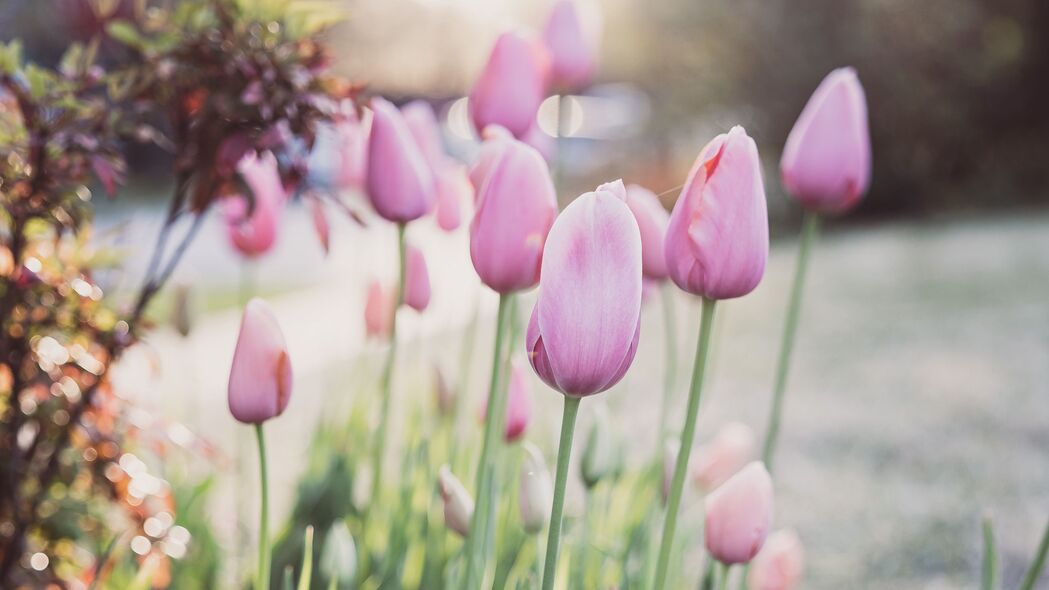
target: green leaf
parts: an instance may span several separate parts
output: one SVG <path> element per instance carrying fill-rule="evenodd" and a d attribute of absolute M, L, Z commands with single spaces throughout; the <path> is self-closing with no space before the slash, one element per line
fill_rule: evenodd
<path fill-rule="evenodd" d="M 16 39 L 6 45 L 0 44 L 0 73 L 7 75 L 14 74 L 19 68 L 22 62 L 22 45 L 20 40 Z"/>
<path fill-rule="evenodd" d="M 982 590 L 992 590 L 997 587 L 998 567 L 998 562 L 995 542 L 991 519 L 989 515 L 985 515 L 982 523 L 984 556 L 983 554 Z"/>
<path fill-rule="evenodd" d="M 313 556 L 313 550 L 314 528 L 310 526 L 306 528 L 304 545 L 305 545 L 300 577 L 297 590 L 309 590 L 312 578 Z"/>
<path fill-rule="evenodd" d="M 107 33 L 114 39 L 130 47 L 137 49 L 142 49 L 147 45 L 146 41 L 135 25 L 125 20 L 114 20 L 107 25 L 106 29 Z"/>

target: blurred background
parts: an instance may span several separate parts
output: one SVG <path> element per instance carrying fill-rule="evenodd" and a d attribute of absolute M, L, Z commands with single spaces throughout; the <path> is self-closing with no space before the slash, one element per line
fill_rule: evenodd
<path fill-rule="evenodd" d="M 774 242 L 768 277 L 754 295 L 727 306 L 718 326 L 719 351 L 700 423 L 700 441 L 732 418 L 763 430 L 801 210 L 783 195 L 776 166 L 786 136 L 813 89 L 832 68 L 854 65 L 867 92 L 873 147 L 873 180 L 868 198 L 845 219 L 833 220 L 815 255 L 792 377 L 777 484 L 777 524 L 798 528 L 809 556 L 805 588 L 972 588 L 979 573 L 979 518 L 985 509 L 995 516 L 1007 588 L 1021 577 L 1049 510 L 1049 313 L 1049 208 L 1049 3 L 1044 0 L 581 0 L 601 49 L 597 85 L 567 101 L 570 111 L 562 192 L 576 194 L 613 177 L 647 185 L 671 206 L 691 162 L 708 139 L 739 122 L 757 140 L 765 167 Z M 272 297 L 303 376 L 292 406 L 300 418 L 275 422 L 277 466 L 290 484 L 276 490 L 277 515 L 289 505 L 293 476 L 300 471 L 312 423 L 355 384 L 375 379 L 366 361 L 379 353 L 364 343 L 361 311 L 369 278 L 393 279 L 393 230 L 335 222 L 332 254 L 325 259 L 311 234 L 307 211 L 293 209 L 276 250 L 250 271 L 259 291 Z M 464 100 L 497 35 L 508 28 L 541 27 L 549 5 L 532 0 L 345 0 L 350 18 L 328 34 L 340 72 L 399 102 L 421 97 L 436 106 L 449 149 L 468 161 L 477 150 Z M 178 370 L 158 370 L 148 361 L 124 362 L 123 385 L 133 400 L 152 411 L 169 412 L 233 449 L 232 418 L 199 409 L 223 401 L 227 364 L 235 338 L 237 292 L 245 273 L 216 220 L 193 246 L 178 276 L 198 292 L 198 327 L 187 343 L 169 330 L 155 334 L 145 358 L 177 358 Z M 413 236 L 429 257 L 435 304 L 427 313 L 407 320 L 409 383 L 426 383 L 432 364 L 455 365 L 461 335 L 477 312 L 480 350 L 489 345 L 494 298 L 479 287 L 466 254 L 465 233 L 445 234 L 424 225 Z M 70 38 L 87 38 L 104 30 L 88 0 L 5 0 L 0 6 L 0 39 L 23 38 L 30 58 L 53 64 Z M 169 164 L 158 149 L 131 155 L 158 172 L 134 178 L 119 199 L 99 205 L 99 226 L 119 229 L 131 276 L 142 265 L 142 242 L 156 232 Z M 625 382 L 606 397 L 616 416 L 655 426 L 662 339 L 658 311 L 648 310 L 638 360 Z M 560 400 L 535 381 L 538 437 L 552 443 Z M 699 307 L 682 297 L 680 357 L 690 359 Z M 552 100 L 540 110 L 540 127 L 554 142 L 558 106 Z M 237 504 L 229 482 L 218 510 Z M 636 442 L 640 453 L 652 448 L 652 431 Z M 484 368 L 478 366 L 472 396 L 479 397 Z M 133 0 L 111 0 L 118 18 Z"/>

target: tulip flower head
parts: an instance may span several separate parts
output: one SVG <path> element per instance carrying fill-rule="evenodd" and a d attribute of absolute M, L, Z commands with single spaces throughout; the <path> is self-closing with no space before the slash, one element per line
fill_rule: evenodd
<path fill-rule="evenodd" d="M 490 168 L 477 196 L 477 209 L 470 227 L 470 254 L 475 269 L 483 282 L 498 293 L 506 293 L 531 288 L 538 282 L 544 245 L 557 213 L 556 195 L 546 162 L 534 149 L 516 140 L 508 139 Z"/>
<path fill-rule="evenodd" d="M 435 199 L 435 183 L 431 169 L 397 108 L 383 98 L 374 98 L 372 102 L 373 116 L 368 147 L 366 190 L 373 206 L 379 215 L 392 222 L 405 223 L 426 215 L 433 207 Z"/>
<path fill-rule="evenodd" d="M 431 288 L 426 261 L 421 251 L 413 246 L 409 246 L 406 257 L 406 271 L 404 303 L 419 312 L 424 311 L 429 304 L 431 297 Z"/>
<path fill-rule="evenodd" d="M 230 241 L 237 251 L 247 258 L 257 257 L 269 251 L 276 241 L 280 214 L 287 196 L 280 177 L 276 159 L 270 151 L 258 156 L 253 152 L 249 152 L 238 162 L 237 169 L 253 194 L 251 203 L 241 195 L 224 199 L 224 215 Z"/>
<path fill-rule="evenodd" d="M 403 106 L 401 112 L 408 129 L 425 160 L 434 168 L 446 158 L 439 124 L 435 113 L 432 107 L 428 102 L 421 100 L 415 100 Z"/>
<path fill-rule="evenodd" d="M 475 191 L 475 199 L 479 197 L 482 186 L 492 167 L 499 158 L 502 151 L 513 137 L 506 129 L 498 125 L 489 125 L 481 134 L 483 142 L 476 159 L 469 169 L 469 177 Z"/>
<path fill-rule="evenodd" d="M 357 568 L 357 554 L 356 545 L 347 525 L 341 519 L 333 525 L 325 537 L 319 561 L 319 570 L 330 580 L 335 580 L 338 584 L 349 585 L 355 580 Z"/>
<path fill-rule="evenodd" d="M 389 336 L 394 310 L 394 295 L 391 291 L 386 289 L 377 281 L 372 281 L 369 285 L 364 312 L 366 333 L 369 338 L 383 338 Z"/>
<path fill-rule="evenodd" d="M 466 171 L 465 167 L 461 164 L 448 160 L 440 169 L 437 175 L 437 196 L 435 213 L 437 224 L 442 230 L 453 231 L 459 227 L 462 221 L 462 208 L 464 202 L 472 202 L 474 195 L 474 190 Z"/>
<path fill-rule="evenodd" d="M 711 442 L 698 449 L 695 456 L 694 478 L 697 486 L 702 490 L 708 492 L 716 488 L 739 470 L 752 456 L 755 446 L 755 436 L 751 428 L 739 422 L 729 422 L 720 429 Z"/>
<path fill-rule="evenodd" d="M 452 473 L 447 465 L 442 465 L 439 470 L 438 477 L 438 488 L 443 501 L 445 522 L 447 527 L 464 537 L 468 535 L 474 509 L 474 501 L 457 477 Z"/>
<path fill-rule="evenodd" d="M 252 298 L 245 308 L 232 363 L 228 386 L 228 400 L 230 412 L 237 421 L 250 424 L 258 424 L 282 414 L 288 405 L 292 389 L 292 369 L 283 334 L 272 310 L 262 299 Z"/>
<path fill-rule="evenodd" d="M 501 125 L 516 137 L 522 137 L 531 127 L 545 95 L 549 65 L 549 58 L 544 47 L 536 41 L 514 32 L 502 33 L 496 41 L 488 60 L 469 96 L 468 108 L 471 119 L 479 134 L 490 124 Z"/>
<path fill-rule="evenodd" d="M 773 510 L 773 490 L 771 477 L 762 462 L 752 462 L 745 467 L 706 497 L 705 541 L 708 552 L 719 561 L 726 564 L 748 563 L 762 548 L 772 526 Z"/>
<path fill-rule="evenodd" d="M 528 534 L 535 534 L 542 530 L 549 520 L 553 494 L 553 484 L 549 470 L 539 449 L 531 443 L 526 441 L 521 445 L 524 452 L 524 458 L 521 467 L 518 499 L 522 526 Z"/>
<path fill-rule="evenodd" d="M 567 395 L 581 397 L 605 391 L 621 379 L 633 361 L 639 337 L 642 281 L 641 241 L 638 226 L 625 201 L 625 188 L 620 180 L 599 187 L 593 192 L 582 195 L 569 205 L 556 220 L 549 234 L 542 258 L 542 279 L 528 328 L 526 344 L 532 366 L 545 383 Z"/>
<path fill-rule="evenodd" d="M 584 33 L 578 12 L 578 7 L 573 0 L 560 0 L 554 4 L 543 32 L 544 43 L 550 55 L 550 82 L 554 87 L 564 90 L 573 90 L 586 87 L 592 80 L 596 66 L 596 51 Z"/>
<path fill-rule="evenodd" d="M 643 272 L 646 279 L 660 281 L 666 279 L 668 275 L 664 245 L 669 218 L 669 214 L 652 191 L 638 185 L 628 185 L 626 189 L 626 202 L 634 215 L 639 227 L 642 242 Z"/>
<path fill-rule="evenodd" d="M 665 242 L 665 255 L 669 276 L 682 290 L 713 299 L 730 299 L 747 294 L 757 286 L 764 273 L 769 246 L 766 200 L 756 145 L 741 127 L 736 126 L 729 133 L 719 135 L 704 148 L 695 162 L 671 215 Z"/>
<path fill-rule="evenodd" d="M 369 121 L 362 121 L 352 108 L 347 110 L 343 119 L 331 125 L 319 126 L 314 144 L 307 161 L 308 180 L 312 185 L 331 190 L 341 190 L 363 187 L 366 174 L 367 163 Z"/>
<path fill-rule="evenodd" d="M 867 190 L 870 182 L 871 151 L 865 93 L 853 68 L 840 68 L 830 73 L 821 83 L 807 103 L 787 139 L 781 162 L 781 174 L 786 191 L 808 209 L 825 213 L 837 213 L 845 211 L 856 205 Z"/>
<path fill-rule="evenodd" d="M 764 547 L 758 554 L 751 564 L 748 579 L 749 590 L 793 590 L 799 586 L 804 567 L 804 551 L 801 541 L 793 530 L 783 529 L 770 534 Z"/>

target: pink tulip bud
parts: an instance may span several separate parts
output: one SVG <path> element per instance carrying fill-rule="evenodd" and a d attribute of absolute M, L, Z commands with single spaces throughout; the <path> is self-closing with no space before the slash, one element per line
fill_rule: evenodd
<path fill-rule="evenodd" d="M 319 198 L 309 198 L 307 200 L 316 234 L 326 256 L 330 249 L 330 227 L 325 209 L 323 204 Z"/>
<path fill-rule="evenodd" d="M 741 127 L 736 126 L 729 133 L 718 136 L 703 149 L 695 163 L 671 215 L 665 243 L 665 256 L 670 278 L 684 291 L 714 299 L 730 299 L 747 294 L 757 286 L 763 276 L 769 248 L 766 202 L 756 145 Z"/>
<path fill-rule="evenodd" d="M 642 281 L 641 240 L 637 224 L 625 203 L 625 188 L 620 180 L 599 187 L 593 192 L 582 195 L 569 205 L 555 221 L 545 247 L 542 262 L 542 280 L 527 332 L 526 346 L 533 369 L 547 384 L 567 395 L 585 396 L 605 391 L 621 379 L 633 361 L 639 336 Z"/>
<path fill-rule="evenodd" d="M 498 293 L 506 293 L 531 288 L 538 282 L 544 242 L 557 214 L 556 196 L 547 164 L 536 151 L 521 142 L 510 139 L 491 167 L 477 197 L 477 209 L 470 227 L 470 252 L 474 267 L 483 282 Z"/>
<path fill-rule="evenodd" d="M 541 531 L 549 520 L 553 497 L 553 485 L 550 473 L 539 449 L 531 443 L 526 441 L 521 444 L 524 456 L 521 466 L 518 500 L 522 525 L 525 531 L 530 534 L 535 534 Z"/>
<path fill-rule="evenodd" d="M 747 563 L 761 550 L 772 526 L 773 510 L 773 490 L 771 478 L 763 463 L 755 461 L 747 465 L 706 497 L 705 541 L 708 552 L 719 561 L 726 564 Z"/>
<path fill-rule="evenodd" d="M 224 200 L 224 215 L 230 240 L 233 246 L 245 257 L 252 258 L 259 256 L 270 250 L 276 240 L 280 213 L 286 198 L 286 194 L 279 173 L 276 158 L 269 151 L 258 157 L 254 152 L 250 152 L 239 161 L 237 168 L 252 193 L 252 199 L 250 203 L 242 196 L 231 197 Z"/>
<path fill-rule="evenodd" d="M 842 212 L 856 205 L 868 188 L 870 179 L 871 155 L 867 108 L 864 92 L 854 69 L 840 68 L 830 73 L 821 83 L 807 103 L 787 139 L 781 162 L 782 180 L 787 191 L 807 208 L 826 213 Z"/>
<path fill-rule="evenodd" d="M 506 420 L 504 437 L 508 443 L 517 441 L 523 436 L 531 419 L 532 407 L 532 398 L 524 368 L 519 362 L 515 361 L 511 366 L 510 382 L 508 392 Z"/>
<path fill-rule="evenodd" d="M 415 100 L 403 106 L 401 112 L 408 129 L 424 158 L 432 169 L 436 169 L 447 157 L 444 151 L 439 124 L 433 109 L 428 102 L 421 100 Z"/>
<path fill-rule="evenodd" d="M 473 202 L 474 190 L 464 166 L 448 159 L 441 167 L 438 173 L 437 180 L 436 220 L 439 227 L 446 231 L 453 231 L 460 226 L 462 219 L 462 212 L 463 202 Z"/>
<path fill-rule="evenodd" d="M 442 465 L 439 470 L 438 479 L 438 486 L 443 502 L 445 522 L 447 527 L 464 537 L 468 536 L 474 509 L 474 502 L 467 490 L 455 476 L 447 465 Z"/>
<path fill-rule="evenodd" d="M 575 2 L 571 0 L 560 0 L 553 6 L 543 33 L 543 39 L 550 56 L 550 74 L 551 82 L 555 87 L 565 90 L 579 89 L 589 85 L 593 77 L 596 65 L 595 50 L 584 34 Z"/>
<path fill-rule="evenodd" d="M 292 388 L 292 368 L 281 329 L 271 309 L 262 299 L 252 298 L 245 308 L 232 363 L 228 387 L 228 402 L 230 411 L 234 418 L 243 423 L 258 424 L 283 413 L 289 401 Z"/>
<path fill-rule="evenodd" d="M 502 125 L 515 136 L 520 137 L 530 129 L 545 94 L 549 59 L 544 48 L 536 42 L 517 33 L 507 32 L 498 37 L 488 60 L 469 97 L 469 112 L 478 134 L 491 124 Z"/>
<path fill-rule="evenodd" d="M 389 335 L 394 311 L 393 306 L 393 294 L 389 291 L 384 289 L 378 281 L 372 281 L 369 286 L 364 313 L 365 319 L 366 335 L 370 338 L 383 338 Z"/>
<path fill-rule="evenodd" d="M 762 549 L 751 564 L 748 579 L 749 590 L 793 590 L 799 586 L 804 567 L 804 551 L 801 541 L 795 532 L 788 529 L 772 532 Z"/>
<path fill-rule="evenodd" d="M 477 158 L 469 170 L 469 177 L 475 191 L 475 200 L 479 197 L 484 182 L 495 163 L 508 143 L 514 137 L 504 128 L 497 125 L 490 125 L 482 133 L 482 144 Z"/>
<path fill-rule="evenodd" d="M 645 278 L 659 281 L 667 278 L 666 256 L 663 247 L 669 222 L 669 214 L 652 191 L 637 185 L 628 185 L 627 190 L 627 197 L 626 202 L 638 223 L 642 241 L 643 270 Z"/>
<path fill-rule="evenodd" d="M 425 259 L 421 251 L 417 248 L 410 246 L 407 252 L 404 303 L 419 312 L 424 311 L 429 304 L 431 297 L 430 283 Z"/>
<path fill-rule="evenodd" d="M 722 427 L 710 443 L 698 449 L 695 455 L 694 479 L 697 485 L 701 490 L 708 492 L 715 489 L 745 465 L 753 453 L 755 444 L 755 437 L 751 428 L 739 422 L 729 422 Z"/>
<path fill-rule="evenodd" d="M 433 207 L 435 199 L 435 183 L 431 169 L 411 134 L 400 112 L 392 104 L 381 98 L 376 98 L 372 100 L 373 118 L 369 141 L 366 188 L 373 206 L 378 214 L 389 221 L 405 223 L 426 215 Z"/>

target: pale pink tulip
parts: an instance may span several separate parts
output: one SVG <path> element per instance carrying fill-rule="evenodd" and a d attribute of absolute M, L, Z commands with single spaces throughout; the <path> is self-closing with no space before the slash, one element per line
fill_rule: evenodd
<path fill-rule="evenodd" d="M 638 223 L 642 241 L 643 271 L 646 279 L 660 281 L 667 278 L 667 270 L 664 244 L 670 216 L 657 197 L 652 191 L 638 185 L 628 185 L 626 202 Z"/>
<path fill-rule="evenodd" d="M 424 311 L 429 304 L 431 297 L 431 289 L 426 261 L 421 251 L 417 248 L 410 246 L 407 252 L 404 303 L 417 311 Z"/>
<path fill-rule="evenodd" d="M 437 198 L 435 215 L 438 226 L 445 231 L 453 231 L 461 225 L 462 219 L 462 208 L 464 203 L 472 202 L 474 197 L 474 189 L 463 165 L 449 160 L 441 168 L 437 177 Z"/>
<path fill-rule="evenodd" d="M 252 298 L 245 308 L 232 363 L 228 386 L 228 402 L 230 411 L 234 418 L 243 423 L 258 424 L 282 414 L 286 408 L 292 391 L 292 368 L 282 332 L 275 316 L 270 308 L 262 299 Z"/>
<path fill-rule="evenodd" d="M 262 255 L 270 250 L 276 241 L 280 214 L 287 196 L 280 177 L 276 159 L 270 151 L 258 156 L 253 152 L 249 152 L 238 163 L 237 168 L 252 194 L 251 202 L 241 195 L 224 199 L 224 214 L 229 238 L 233 246 L 245 257 L 252 258 Z"/>
<path fill-rule="evenodd" d="M 479 192 L 476 212 L 470 227 L 470 251 L 472 262 L 482 282 L 500 294 L 531 288 L 538 282 L 544 244 L 557 212 L 556 196 L 547 165 L 538 152 L 521 142 L 509 139 L 491 168 Z"/>
<path fill-rule="evenodd" d="M 434 170 L 442 164 L 447 156 L 444 151 L 440 127 L 433 109 L 428 102 L 421 100 L 415 100 L 403 106 L 401 110 L 406 125 L 421 153 L 430 166 Z"/>
<path fill-rule="evenodd" d="M 726 564 L 748 563 L 762 548 L 772 526 L 773 512 L 773 490 L 771 478 L 763 463 L 755 461 L 747 465 L 706 497 L 705 541 L 708 552 L 717 560 Z"/>
<path fill-rule="evenodd" d="M 447 465 L 442 465 L 439 470 L 438 477 L 438 488 L 443 501 L 443 507 L 446 526 L 465 538 L 468 535 L 471 521 L 473 517 L 474 503 L 469 493 Z"/>
<path fill-rule="evenodd" d="M 484 181 L 505 147 L 513 137 L 505 128 L 497 125 L 489 125 L 482 133 L 482 144 L 477 157 L 469 171 L 469 177 L 475 192 L 475 200 L 479 198 Z"/>
<path fill-rule="evenodd" d="M 548 162 L 552 161 L 556 154 L 557 147 L 555 139 L 542 130 L 536 122 L 521 138 L 521 141 L 535 148 L 543 157 Z"/>
<path fill-rule="evenodd" d="M 770 535 L 764 547 L 758 554 L 751 564 L 748 579 L 749 590 L 793 590 L 799 586 L 804 568 L 804 550 L 800 539 L 793 530 L 785 529 L 774 532 Z"/>
<path fill-rule="evenodd" d="M 561 90 L 578 90 L 590 84 L 596 68 L 596 51 L 584 33 L 575 2 L 571 0 L 560 0 L 554 4 L 543 32 L 543 39 L 550 56 L 550 81 L 553 86 Z"/>
<path fill-rule="evenodd" d="M 377 281 L 372 281 L 369 285 L 364 312 L 366 333 L 369 338 L 383 338 L 389 336 L 394 311 L 393 306 L 393 294 L 387 290 Z"/>
<path fill-rule="evenodd" d="M 324 188 L 339 190 L 363 187 L 366 174 L 366 167 L 368 148 L 368 134 L 370 121 L 360 119 L 352 107 L 345 110 L 342 119 L 331 125 L 321 126 L 318 130 L 314 145 L 307 161 L 308 176 L 311 183 Z"/>
<path fill-rule="evenodd" d="M 625 203 L 625 188 L 620 180 L 598 187 L 595 192 L 584 194 L 571 203 L 555 221 L 545 247 L 542 262 L 542 280 L 527 332 L 526 346 L 533 369 L 549 385 L 569 396 L 586 396 L 606 390 L 619 381 L 627 371 L 635 355 L 639 336 L 642 281 L 641 239 L 637 224 Z"/>
<path fill-rule="evenodd" d="M 719 135 L 704 148 L 695 162 L 670 218 L 665 244 L 666 263 L 671 279 L 685 291 L 713 299 L 730 299 L 747 294 L 757 286 L 763 275 L 768 255 L 768 222 L 765 195 L 756 145 L 741 127 L 736 126 L 729 133 Z"/>
<path fill-rule="evenodd" d="M 854 69 L 840 68 L 830 73 L 822 82 L 807 103 L 787 139 L 781 162 L 782 180 L 787 191 L 805 207 L 819 212 L 834 213 L 842 212 L 856 205 L 868 188 L 870 179 L 871 155 L 867 107 L 864 92 Z"/>
<path fill-rule="evenodd" d="M 525 432 L 530 421 L 532 412 L 532 396 L 524 368 L 519 361 L 512 362 L 508 394 L 506 420 L 504 437 L 507 443 L 514 442 L 520 439 Z"/>
<path fill-rule="evenodd" d="M 525 454 L 521 466 L 519 492 L 518 496 L 520 515 L 523 528 L 530 534 L 538 534 L 549 520 L 553 496 L 553 483 L 544 459 L 538 448 L 530 442 L 524 441 L 521 446 Z"/>
<path fill-rule="evenodd" d="M 739 422 L 729 422 L 721 428 L 710 443 L 696 450 L 694 462 L 694 478 L 697 486 L 703 491 L 708 492 L 716 488 L 734 474 L 751 459 L 755 445 L 755 437 L 751 428 Z"/>
<path fill-rule="evenodd" d="M 470 116 L 478 133 L 491 124 L 501 125 L 517 137 L 522 137 L 533 124 L 539 107 L 545 95 L 549 61 L 545 48 L 533 40 L 513 31 L 501 34 L 493 48 L 489 58 L 470 95 L 468 104 Z"/>
<path fill-rule="evenodd" d="M 372 99 L 373 118 L 369 140 L 366 187 L 368 195 L 376 212 L 385 219 L 398 223 L 405 223 L 426 215 L 433 207 L 435 199 L 435 181 L 430 167 L 411 134 L 400 112 L 392 104 L 381 98 Z"/>

